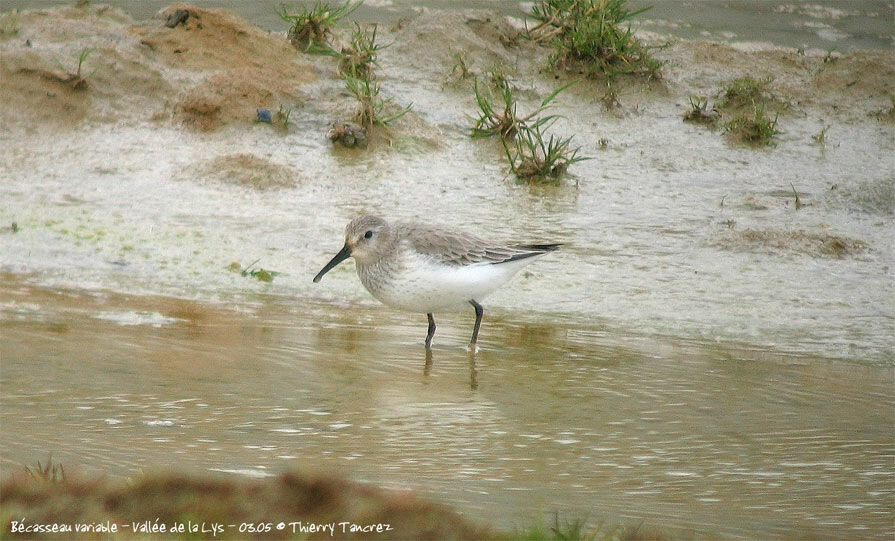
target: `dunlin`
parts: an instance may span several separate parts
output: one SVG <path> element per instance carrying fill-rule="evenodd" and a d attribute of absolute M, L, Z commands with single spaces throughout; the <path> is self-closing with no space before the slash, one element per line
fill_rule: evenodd
<path fill-rule="evenodd" d="M 353 219 L 346 227 L 344 246 L 313 279 L 316 284 L 324 274 L 349 257 L 355 257 L 357 274 L 365 288 L 380 302 L 396 308 L 427 314 L 428 330 L 425 345 L 429 349 L 436 328 L 433 315 L 435 311 L 458 309 L 470 304 L 477 314 L 469 348 L 475 350 L 483 313 L 480 301 L 507 281 L 519 270 L 541 256 L 558 248 L 560 244 L 502 244 L 489 242 L 478 237 L 411 222 L 389 222 L 377 216 L 364 215 Z"/>

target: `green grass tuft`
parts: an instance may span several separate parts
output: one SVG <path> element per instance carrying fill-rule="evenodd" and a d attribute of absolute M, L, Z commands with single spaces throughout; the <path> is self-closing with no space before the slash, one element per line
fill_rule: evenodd
<path fill-rule="evenodd" d="M 412 104 L 402 108 L 398 106 L 390 99 L 380 98 L 381 85 L 374 70 L 377 65 L 376 56 L 384 46 L 376 44 L 377 24 L 372 24 L 365 28 L 356 23 L 349 44 L 342 47 L 338 54 L 331 50 L 330 54 L 338 59 L 338 69 L 350 94 L 356 99 L 358 104 L 355 114 L 350 121 L 340 120 L 334 123 L 328 133 L 330 140 L 350 148 L 365 147 L 373 126 L 385 127 L 387 136 L 389 124 L 409 112 Z M 350 2 L 343 7 L 348 9 Z M 358 4 L 349 8 L 355 9 Z"/>
<path fill-rule="evenodd" d="M 765 115 L 765 107 L 761 104 L 754 104 L 751 116 L 744 113 L 738 114 L 725 125 L 726 132 L 734 139 L 747 144 L 755 146 L 769 146 L 773 141 L 773 137 L 779 133 L 776 129 L 778 116 L 776 113 L 773 119 Z"/>
<path fill-rule="evenodd" d="M 336 7 L 324 2 L 317 2 L 310 8 L 305 8 L 296 12 L 291 11 L 282 3 L 276 11 L 280 18 L 290 25 L 286 37 L 295 48 L 307 53 L 332 53 L 332 48 L 329 43 L 332 28 L 338 21 L 351 13 L 361 5 L 363 1 L 353 2 L 349 0 L 343 5 Z"/>
<path fill-rule="evenodd" d="M 473 89 L 479 113 L 470 134 L 474 138 L 490 137 L 496 135 L 504 139 L 512 139 L 520 132 L 549 126 L 558 116 L 550 115 L 538 118 L 539 114 L 546 110 L 559 93 L 567 88 L 570 84 L 557 89 L 544 99 L 536 110 L 525 116 L 518 116 L 517 105 L 511 86 L 505 78 L 496 78 L 492 74 L 492 80 L 500 91 L 500 103 L 496 103 L 493 93 L 487 88 L 480 87 L 478 79 L 474 79 Z"/>
<path fill-rule="evenodd" d="M 342 47 L 339 57 L 338 69 L 342 77 L 369 78 L 374 75 L 373 68 L 376 64 L 376 58 L 378 51 L 385 47 L 375 43 L 377 31 L 377 25 L 373 24 L 368 29 L 364 29 L 355 22 L 355 28 L 352 34 L 350 44 Z"/>
<path fill-rule="evenodd" d="M 581 70 L 587 77 L 605 76 L 610 78 L 621 74 L 634 74 L 651 79 L 658 78 L 662 63 L 649 55 L 648 48 L 635 38 L 629 22 L 637 15 L 649 9 L 629 10 L 626 6 L 627 0 L 540 0 L 533 5 L 530 15 L 539 22 L 529 32 L 529 36 L 537 41 L 550 43 L 555 48 L 550 60 L 554 67 L 564 70 Z"/>
<path fill-rule="evenodd" d="M 488 86 L 479 86 L 478 77 L 474 79 L 473 89 L 479 113 L 469 134 L 474 138 L 499 137 L 512 171 L 520 182 L 557 184 L 566 173 L 571 164 L 587 159 L 577 155 L 579 148 L 571 148 L 571 138 L 546 137 L 544 131 L 557 119 L 559 115 L 541 115 L 551 104 L 558 94 L 575 83 L 570 83 L 556 89 L 540 103 L 534 111 L 524 116 L 519 115 L 512 86 L 502 73 L 491 71 L 491 86 L 501 94 L 497 100 Z"/>
<path fill-rule="evenodd" d="M 74 89 L 78 90 L 87 88 L 88 84 L 86 78 L 88 76 L 82 73 L 83 65 L 86 60 L 95 49 L 86 47 L 79 51 L 77 58 L 77 67 L 75 73 L 67 73 L 65 77 L 59 80 L 69 85 Z"/>
<path fill-rule="evenodd" d="M 831 126 L 822 126 L 821 130 L 816 134 L 812 136 L 813 141 L 821 146 L 825 146 L 826 142 L 826 135 L 830 127 Z"/>
<path fill-rule="evenodd" d="M 46 463 L 42 464 L 38 460 L 36 467 L 30 468 L 26 466 L 25 469 L 31 479 L 37 481 L 57 483 L 65 481 L 65 474 L 63 466 L 53 462 L 52 457 L 48 457 Z"/>
<path fill-rule="evenodd" d="M 453 51 L 452 56 L 455 60 L 449 76 L 457 75 L 462 80 L 467 79 L 473 75 L 469 63 L 465 54 L 461 51 Z"/>
<path fill-rule="evenodd" d="M 683 115 L 683 121 L 712 126 L 716 125 L 721 116 L 716 107 L 708 110 L 708 99 L 701 96 L 693 96 L 689 97 L 690 107 Z"/>
<path fill-rule="evenodd" d="M 835 51 L 835 46 L 827 49 L 826 53 L 822 60 L 823 64 L 831 63 L 835 62 L 839 57 L 838 55 L 834 55 Z"/>
<path fill-rule="evenodd" d="M 259 268 L 252 268 L 261 259 L 257 259 L 243 269 L 238 261 L 231 262 L 227 267 L 228 270 L 239 273 L 242 277 L 251 277 L 263 282 L 269 283 L 273 281 L 274 277 L 281 274 L 280 272 Z"/>
<path fill-rule="evenodd" d="M 725 86 L 721 97 L 717 103 L 717 108 L 728 109 L 741 108 L 752 104 L 772 100 L 766 89 L 773 80 L 773 76 L 760 79 L 756 79 L 750 76 L 745 76 L 729 81 Z"/>
<path fill-rule="evenodd" d="M 384 99 L 379 96 L 381 84 L 374 79 L 369 78 L 345 77 L 347 90 L 358 100 L 358 108 L 353 120 L 368 131 L 375 125 L 385 127 L 405 114 L 410 110 L 412 104 L 389 115 L 385 112 L 387 108 L 396 107 L 391 99 Z"/>
<path fill-rule="evenodd" d="M 779 115 L 787 110 L 788 105 L 772 94 L 767 88 L 774 81 L 772 77 L 759 78 L 745 76 L 731 80 L 724 86 L 714 109 L 731 119 L 723 125 L 729 140 L 739 142 L 758 147 L 767 146 L 773 143 L 774 136 L 779 133 L 777 129 Z M 773 117 L 769 114 L 765 111 L 773 111 Z"/>
<path fill-rule="evenodd" d="M 566 173 L 570 165 L 588 159 L 577 155 L 580 148 L 572 148 L 570 144 L 571 138 L 559 138 L 552 135 L 546 138 L 538 126 L 523 131 L 514 139 L 512 149 L 507 143 L 505 139 L 501 140 L 512 171 L 520 182 L 531 184 L 539 184 L 544 183 L 557 184 Z"/>
<path fill-rule="evenodd" d="M 641 525 L 637 527 L 619 526 L 607 526 L 603 521 L 599 521 L 592 527 L 588 528 L 585 520 L 581 519 L 570 520 L 566 519 L 561 521 L 558 513 L 554 513 L 552 524 L 548 526 L 541 524 L 536 524 L 524 530 L 515 532 L 509 539 L 523 541 L 633 541 L 643 539 L 662 539 L 666 537 L 657 532 L 645 532 Z"/>
<path fill-rule="evenodd" d="M 278 109 L 275 115 L 274 119 L 275 123 L 282 127 L 284 129 L 288 129 L 289 124 L 291 115 L 293 111 L 293 107 L 287 107 L 281 104 Z"/>

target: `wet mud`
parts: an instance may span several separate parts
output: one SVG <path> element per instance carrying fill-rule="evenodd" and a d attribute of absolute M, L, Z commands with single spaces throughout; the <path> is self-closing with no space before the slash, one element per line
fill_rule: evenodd
<path fill-rule="evenodd" d="M 520 36 L 525 22 L 504 13 L 478 10 L 426 10 L 379 27 L 381 95 L 412 110 L 353 149 L 333 144 L 328 135 L 353 117 L 357 105 L 339 77 L 336 58 L 301 54 L 285 38 L 226 11 L 176 3 L 141 21 L 115 7 L 91 5 L 5 13 L 0 36 L 0 237 L 3 433 L 0 455 L 5 470 L 51 454 L 62 463 L 123 476 L 176 462 L 199 469 L 260 476 L 310 465 L 335 466 L 353 479 L 419 490 L 477 520 L 501 515 L 503 529 L 554 511 L 693 532 L 699 537 L 891 536 L 895 306 L 895 125 L 892 121 L 895 72 L 892 49 L 843 51 L 679 38 L 656 22 L 637 31 L 663 65 L 658 79 L 620 78 L 612 85 L 547 68 L 548 49 Z M 361 211 L 429 221 L 512 241 L 564 243 L 563 249 L 535 264 L 486 301 L 480 354 L 473 364 L 462 349 L 472 314 L 441 317 L 433 359 L 424 356 L 425 318 L 380 307 L 363 291 L 349 263 L 333 270 L 319 286 L 310 280 L 342 242 L 344 224 Z M 500 76 L 515 86 L 520 112 L 533 111 L 557 87 L 578 80 L 553 101 L 554 133 L 571 140 L 589 160 L 574 164 L 558 186 L 517 185 L 498 142 L 468 138 L 476 107 L 471 84 Z M 780 115 L 772 145 L 758 148 L 730 141 L 722 129 L 682 121 L 694 95 L 716 104 L 731 79 L 770 78 L 766 91 Z M 233 261 L 273 271 L 271 282 L 229 269 Z M 259 109 L 290 112 L 288 122 L 259 122 Z M 347 40 L 347 24 L 334 37 Z"/>

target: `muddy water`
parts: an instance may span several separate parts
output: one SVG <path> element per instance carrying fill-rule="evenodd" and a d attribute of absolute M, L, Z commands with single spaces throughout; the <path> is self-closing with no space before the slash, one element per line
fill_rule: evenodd
<path fill-rule="evenodd" d="M 560 187 L 529 188 L 509 180 L 498 144 L 465 137 L 474 107 L 467 83 L 449 80 L 450 66 L 416 54 L 431 38 L 412 27 L 380 55 L 384 94 L 415 105 L 406 123 L 396 126 L 392 145 L 363 152 L 335 151 L 324 137 L 343 86 L 324 59 L 313 59 L 320 81 L 304 86 L 287 131 L 243 122 L 201 134 L 143 111 L 103 110 L 72 127 L 22 123 L 0 133 L 0 243 L 4 275 L 0 288 L 1 466 L 14 469 L 51 455 L 67 466 L 124 476 L 173 466 L 260 476 L 291 468 L 324 468 L 386 486 L 411 487 L 498 527 L 525 525 L 550 512 L 696 531 L 699 536 L 891 537 L 895 493 L 893 265 L 895 261 L 895 140 L 892 127 L 869 113 L 887 103 L 857 81 L 858 94 L 832 108 L 794 106 L 782 119 L 777 146 L 762 151 L 729 145 L 719 133 L 681 123 L 687 94 L 716 92 L 721 81 L 750 72 L 776 74 L 785 89 L 789 73 L 770 54 L 703 66 L 715 46 L 680 44 L 665 50 L 667 88 L 626 89 L 619 110 L 605 112 L 595 89 L 579 84 L 557 98 L 558 134 L 572 136 L 591 160 L 572 166 L 573 177 Z M 471 313 L 439 315 L 435 351 L 427 361 L 421 346 L 426 318 L 392 311 L 371 301 L 346 262 L 315 286 L 310 279 L 342 244 L 342 227 L 354 214 L 364 211 L 405 218 L 423 218 L 500 238 L 567 243 L 486 300 L 480 352 L 472 365 L 463 347 L 471 329 Z M 554 82 L 523 62 L 519 68 L 523 111 L 550 93 Z M 267 284 L 226 269 L 253 262 L 278 274 Z M 463 21 L 445 31 L 448 48 L 474 44 Z M 99 104 L 104 92 L 100 71 L 92 95 Z M 221 156 L 246 168 L 222 171 Z M 811 137 L 830 125 L 824 146 Z"/>
<path fill-rule="evenodd" d="M 341 246 L 344 224 L 361 211 L 429 220 L 471 231 L 494 230 L 497 238 L 565 242 L 566 249 L 532 267 L 487 300 L 498 312 L 525 319 L 604 323 L 620 332 L 751 343 L 757 346 L 890 366 L 895 354 L 893 303 L 895 252 L 891 210 L 895 195 L 895 143 L 887 130 L 861 131 L 842 125 L 834 148 L 818 149 L 808 142 L 815 126 L 811 120 L 791 119 L 786 137 L 793 147 L 763 153 L 728 146 L 718 134 L 681 125 L 675 103 L 655 107 L 649 131 L 631 131 L 629 119 L 603 119 L 596 127 L 573 106 L 561 105 L 556 109 L 569 115 L 569 132 L 610 140 L 608 150 L 588 146 L 591 160 L 573 168 L 579 186 L 528 188 L 508 180 L 493 142 L 470 141 L 462 135 L 463 108 L 444 116 L 436 107 L 444 95 L 416 86 L 415 107 L 427 109 L 450 137 L 433 150 L 426 140 L 412 135 L 395 141 L 401 149 L 357 156 L 330 151 L 328 141 L 309 140 L 305 132 L 325 133 L 327 126 L 314 112 L 296 112 L 300 129 L 281 137 L 264 125 L 225 129 L 211 137 L 157 127 L 116 126 L 82 130 L 75 138 L 31 137 L 26 145 L 5 140 L 6 176 L 0 221 L 19 225 L 17 234 L 4 233 L 6 269 L 17 272 L 40 271 L 43 283 L 236 301 L 245 293 L 268 291 L 291 298 L 372 304 L 348 261 L 316 285 L 309 280 Z M 297 185 L 291 189 L 254 190 L 202 172 L 214 156 L 245 152 L 287 166 Z M 244 266 L 258 260 L 258 266 L 283 273 L 270 285 L 247 280 L 225 268 L 234 260 Z M 831 248 L 839 238 L 868 247 L 846 258 Z M 795 211 L 790 183 L 797 186 L 805 208 Z"/>
<path fill-rule="evenodd" d="M 3 314 L 3 468 L 51 454 L 62 464 L 124 476 L 145 469 L 191 468 L 265 476 L 289 468 L 325 469 L 386 486 L 415 489 L 497 527 L 519 526 L 550 512 L 623 522 L 640 522 L 709 535 L 760 537 L 799 534 L 841 537 L 891 535 L 893 425 L 892 370 L 678 341 L 625 339 L 595 328 L 549 323 L 525 324 L 508 317 L 488 322 L 489 346 L 472 361 L 456 344 L 464 339 L 469 318 L 445 318 L 440 341 L 428 362 L 419 343 L 424 321 L 408 316 L 383 315 L 377 307 L 334 308 L 328 303 L 291 303 L 275 297 L 256 296 L 249 315 L 184 301 L 36 288 L 7 276 L 0 291 Z"/>

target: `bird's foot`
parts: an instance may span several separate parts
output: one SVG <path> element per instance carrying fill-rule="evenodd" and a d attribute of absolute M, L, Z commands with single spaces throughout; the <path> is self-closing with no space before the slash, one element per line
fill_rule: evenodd
<path fill-rule="evenodd" d="M 465 347 L 466 351 L 474 355 L 481 351 L 479 347 L 478 347 L 476 343 L 471 343 Z"/>

